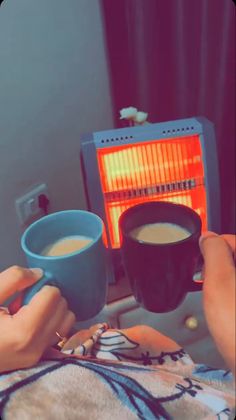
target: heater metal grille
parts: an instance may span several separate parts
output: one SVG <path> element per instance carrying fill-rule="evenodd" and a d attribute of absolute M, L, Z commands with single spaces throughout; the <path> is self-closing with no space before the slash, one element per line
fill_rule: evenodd
<path fill-rule="evenodd" d="M 106 215 L 108 226 L 109 237 L 112 248 L 119 248 L 118 220 L 123 211 L 130 207 L 141 202 L 152 200 L 161 200 L 174 202 L 187 205 L 199 213 L 203 223 L 203 229 L 207 227 L 206 194 L 204 180 L 204 169 L 200 138 L 198 134 L 171 138 L 153 140 L 131 144 L 116 145 L 109 147 L 97 149 L 97 158 Z"/>

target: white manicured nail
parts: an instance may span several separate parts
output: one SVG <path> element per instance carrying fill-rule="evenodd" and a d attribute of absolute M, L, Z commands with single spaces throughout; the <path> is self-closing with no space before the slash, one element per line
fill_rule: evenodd
<path fill-rule="evenodd" d="M 35 275 L 39 278 L 43 277 L 44 273 L 42 269 L 40 268 L 30 268 L 30 269 L 34 274 Z"/>

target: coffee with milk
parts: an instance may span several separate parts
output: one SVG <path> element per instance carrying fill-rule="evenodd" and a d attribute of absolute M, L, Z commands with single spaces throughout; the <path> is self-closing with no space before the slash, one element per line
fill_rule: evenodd
<path fill-rule="evenodd" d="M 92 242 L 91 238 L 79 235 L 74 235 L 62 238 L 55 242 L 46 246 L 41 253 L 41 255 L 48 256 L 54 256 L 52 257 L 66 255 L 80 250 Z"/>
<path fill-rule="evenodd" d="M 135 228 L 131 230 L 130 235 L 135 239 L 144 242 L 155 244 L 165 244 L 182 241 L 190 236 L 190 232 L 186 229 L 177 224 L 167 223 L 163 223 L 159 222 L 157 223 L 152 223 L 143 225 Z"/>

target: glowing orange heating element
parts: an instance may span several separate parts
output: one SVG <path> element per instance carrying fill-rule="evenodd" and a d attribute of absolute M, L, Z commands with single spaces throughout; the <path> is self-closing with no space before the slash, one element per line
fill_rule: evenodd
<path fill-rule="evenodd" d="M 206 193 L 204 183 L 204 168 L 202 158 L 200 139 L 198 135 L 175 138 L 171 138 L 163 140 L 154 140 L 131 144 L 104 148 L 97 150 L 98 165 L 101 179 L 101 183 L 108 226 L 108 234 L 112 248 L 116 248 L 120 246 L 118 227 L 118 220 L 123 211 L 133 205 L 152 200 L 158 200 L 169 201 L 189 206 L 199 213 L 205 230 L 207 225 L 206 202 Z"/>

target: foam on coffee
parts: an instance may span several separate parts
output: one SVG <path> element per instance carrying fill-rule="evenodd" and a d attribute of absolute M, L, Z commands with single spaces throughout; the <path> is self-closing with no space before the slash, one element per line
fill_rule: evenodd
<path fill-rule="evenodd" d="M 164 223 L 155 223 L 147 224 L 140 226 L 131 230 L 130 234 L 133 238 L 143 242 L 151 243 L 156 244 L 164 244 L 176 242 L 180 241 L 189 237 L 192 234 L 188 230 L 179 225 L 170 223 Z"/>
<path fill-rule="evenodd" d="M 79 235 L 73 235 L 71 236 L 65 237 L 60 239 L 53 243 L 46 246 L 41 253 L 42 255 L 47 256 L 61 256 L 69 254 L 80 250 L 92 242 L 92 239 L 88 237 Z"/>

